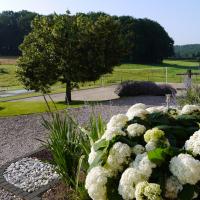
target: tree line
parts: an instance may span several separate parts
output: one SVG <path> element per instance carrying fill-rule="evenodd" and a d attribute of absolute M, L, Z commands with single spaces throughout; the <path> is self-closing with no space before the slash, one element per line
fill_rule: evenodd
<path fill-rule="evenodd" d="M 68 12 L 61 15 L 54 14 L 47 16 L 36 16 L 31 23 L 31 32 L 25 38 L 23 42 L 20 46 L 21 55 L 18 61 L 18 76 L 27 89 L 31 89 L 45 93 L 49 92 L 51 85 L 59 81 L 66 83 L 66 102 L 71 102 L 71 89 L 79 83 L 87 81 L 94 81 L 100 78 L 100 76 L 107 73 L 111 73 L 114 67 L 122 62 L 161 62 L 164 57 L 170 55 L 173 51 L 173 41 L 159 24 L 147 19 L 137 19 L 127 16 L 120 17 L 108 15 L 104 13 L 88 13 L 90 14 L 79 13 L 72 15 Z"/>
<path fill-rule="evenodd" d="M 189 44 L 187 45 L 175 45 L 174 48 L 174 58 L 181 59 L 194 59 L 199 60 L 200 58 L 200 44 Z"/>
<path fill-rule="evenodd" d="M 118 22 L 119 28 L 119 34 L 121 45 L 120 49 L 122 54 L 121 58 L 121 62 L 127 63 L 157 63 L 161 62 L 165 58 L 173 55 L 173 40 L 164 29 L 161 25 L 154 21 L 147 19 L 137 19 L 130 16 L 110 16 L 113 20 Z M 23 41 L 25 36 L 29 34 L 34 27 L 30 24 L 36 16 L 40 16 L 36 13 L 25 11 L 16 12 L 10 11 L 5 11 L 0 14 L 0 56 L 16 56 L 21 55 L 21 51 L 19 50 L 19 46 Z M 87 16 L 91 20 L 94 22 L 98 19 L 99 16 L 108 16 L 107 14 L 100 12 L 96 13 L 92 12 L 87 14 L 79 13 L 77 15 Z M 51 18 L 52 14 L 47 17 Z"/>

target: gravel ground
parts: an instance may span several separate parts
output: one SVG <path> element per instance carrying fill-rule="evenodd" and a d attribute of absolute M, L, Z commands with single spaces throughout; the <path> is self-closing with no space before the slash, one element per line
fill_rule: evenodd
<path fill-rule="evenodd" d="M 39 148 L 42 144 L 35 138 L 42 139 L 46 139 L 47 133 L 44 128 L 41 124 L 42 118 L 41 114 L 35 115 L 30 115 L 20 116 L 5 118 L 0 118 L 0 139 L 1 137 L 0 144 L 1 147 L 0 152 L 0 166 L 18 157 L 22 156 Z M 89 113 L 93 112 L 97 113 L 101 113 L 103 117 L 106 121 L 114 114 L 121 113 L 125 113 L 130 106 L 134 104 L 139 102 L 144 103 L 148 105 L 161 105 L 165 104 L 165 97 L 144 96 L 146 97 L 138 96 L 140 97 L 123 98 L 105 102 L 101 104 L 92 107 L 87 104 L 81 108 L 76 108 L 68 109 L 70 114 L 76 117 L 81 124 L 87 123 L 89 117 Z M 0 200 L 13 200 L 11 199 L 19 200 L 19 198 L 14 198 L 11 194 L 4 191 L 0 189 Z M 47 117 L 45 114 L 42 116 Z"/>

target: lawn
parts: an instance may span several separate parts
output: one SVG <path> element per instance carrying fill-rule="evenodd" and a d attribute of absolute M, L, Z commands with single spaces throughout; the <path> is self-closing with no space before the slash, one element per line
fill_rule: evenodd
<path fill-rule="evenodd" d="M 155 65 L 131 64 L 123 64 L 119 66 L 115 67 L 112 74 L 107 74 L 103 76 L 96 82 L 92 82 L 80 83 L 79 85 L 81 89 L 84 88 L 95 87 L 113 84 L 118 83 L 122 81 L 129 80 L 141 80 L 159 82 L 166 82 L 166 66 L 167 68 L 168 76 L 167 81 L 173 83 L 180 82 L 184 82 L 184 76 L 176 76 L 177 73 L 185 73 L 187 69 L 192 69 L 192 71 L 200 71 L 198 66 L 200 65 L 196 62 L 189 61 L 173 60 L 164 60 L 163 64 Z M 9 60 L 5 58 L 0 60 L 0 90 L 12 90 L 19 89 L 23 88 L 22 84 L 17 80 L 16 73 L 16 67 L 14 59 Z M 52 88 L 52 93 L 58 93 L 65 92 L 65 85 L 60 83 L 56 83 Z M 22 98 L 41 95 L 40 93 L 29 93 L 31 94 L 26 94 L 15 96 L 14 98 Z M 193 76 L 193 82 L 200 83 L 200 76 Z M 8 100 L 13 99 L 13 97 L 7 97 L 3 98 L 0 98 L 2 100 Z M 8 65 L 9 62 L 13 64 Z"/>
<path fill-rule="evenodd" d="M 11 116 L 21 115 L 37 113 L 46 112 L 48 111 L 48 108 L 45 102 L 22 102 L 18 101 L 20 102 L 0 102 L 0 117 Z M 58 110 L 62 110 L 66 108 L 73 107 L 78 107 L 84 104 L 80 101 L 73 101 L 73 103 L 69 105 L 67 105 L 63 102 L 55 102 L 55 106 L 51 101 L 49 104 L 50 107 L 52 111 Z M 56 105 L 56 110 L 55 108 Z"/>

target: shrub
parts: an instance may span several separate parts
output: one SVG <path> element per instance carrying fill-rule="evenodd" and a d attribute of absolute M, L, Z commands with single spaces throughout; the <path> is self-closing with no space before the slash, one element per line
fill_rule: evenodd
<path fill-rule="evenodd" d="M 183 96 L 178 97 L 178 103 L 182 106 L 186 104 L 195 104 L 200 105 L 200 86 L 196 85 L 194 85 L 194 86 L 186 91 L 186 94 L 182 95 Z"/>
<path fill-rule="evenodd" d="M 100 139 L 105 130 L 105 123 L 100 115 L 97 118 L 92 112 L 88 125 L 84 128 L 79 126 L 77 120 L 73 119 L 66 113 L 54 113 L 50 112 L 51 120 L 43 119 L 43 125 L 49 132 L 49 136 L 47 142 L 42 141 L 47 148 L 51 153 L 53 157 L 53 163 L 56 167 L 56 169 L 63 181 L 68 186 L 72 189 L 72 194 L 67 194 L 70 195 L 70 199 L 85 199 L 83 200 L 89 199 L 84 187 L 85 175 L 89 167 L 88 162 L 88 156 L 91 146 L 96 140 Z"/>
<path fill-rule="evenodd" d="M 44 143 L 45 145 L 50 151 L 53 157 L 53 164 L 55 164 L 57 172 L 58 172 L 65 184 L 66 184 L 76 191 L 80 195 L 84 193 L 81 184 L 83 185 L 84 181 L 80 181 L 80 174 L 87 171 L 88 167 L 87 161 L 88 151 L 90 146 L 88 137 L 82 132 L 78 125 L 76 121 L 66 114 L 64 115 L 51 113 L 52 118 L 50 121 L 43 119 L 43 124 L 45 128 L 49 131 L 48 141 Z"/>
<path fill-rule="evenodd" d="M 115 91 L 116 94 L 121 97 L 124 96 L 133 96 L 146 95 L 159 96 L 163 96 L 166 94 L 172 94 L 176 93 L 176 91 L 172 86 L 165 84 L 159 85 L 153 82 L 145 81 L 127 81 L 120 84 Z"/>
<path fill-rule="evenodd" d="M 195 105 L 185 105 L 182 110 L 174 109 L 168 109 L 164 107 L 154 107 L 148 108 L 143 104 L 136 104 L 130 108 L 126 114 L 119 114 L 112 117 L 108 123 L 106 130 L 100 139 L 93 144 L 89 157 L 90 167 L 86 179 L 85 186 L 90 196 L 93 200 L 107 200 L 118 199 L 133 200 L 131 199 L 141 200 L 145 199 L 150 200 L 172 199 L 189 200 L 194 198 L 198 199 L 200 182 L 200 131 L 199 127 L 200 119 L 200 107 Z"/>

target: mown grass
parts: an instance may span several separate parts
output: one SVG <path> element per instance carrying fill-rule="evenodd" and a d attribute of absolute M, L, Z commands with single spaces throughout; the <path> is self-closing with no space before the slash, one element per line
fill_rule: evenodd
<path fill-rule="evenodd" d="M 121 82 L 121 81 L 132 80 L 141 80 L 159 82 L 166 82 L 166 68 L 167 66 L 168 76 L 167 81 L 173 83 L 177 83 L 184 82 L 184 76 L 177 76 L 176 73 L 185 73 L 187 69 L 192 69 L 193 72 L 200 71 L 198 66 L 199 66 L 198 62 L 191 61 L 171 60 L 165 60 L 162 64 L 156 65 L 134 64 L 123 64 L 119 66 L 115 67 L 112 74 L 107 74 L 101 77 L 98 81 L 92 82 L 80 83 L 79 85 L 80 89 L 85 88 L 95 87 L 108 85 Z M 0 64 L 0 90 L 7 89 L 11 90 L 23 88 L 22 84 L 17 80 L 16 73 L 16 65 L 10 65 Z M 60 83 L 56 83 L 52 88 L 52 93 L 65 92 L 65 85 Z M 42 95 L 39 93 L 33 93 L 29 94 L 25 94 L 13 97 L 16 98 L 23 98 L 38 95 Z M 200 83 L 200 76 L 193 76 L 193 82 Z M 5 98 L 1 98 L 1 100 L 9 100 L 14 98 L 12 97 Z"/>
<path fill-rule="evenodd" d="M 0 102 L 0 117 L 10 116 L 25 115 L 29 114 L 38 113 L 47 112 L 48 110 L 47 104 L 44 102 L 24 102 L 18 101 L 20 102 Z M 61 110 L 71 107 L 80 107 L 85 102 L 79 101 L 73 101 L 70 105 L 66 105 L 65 102 L 55 102 L 55 106 L 54 105 L 54 103 L 50 102 L 49 101 L 49 105 L 52 111 Z M 56 106 L 56 109 L 55 107 Z"/>
<path fill-rule="evenodd" d="M 107 74 L 101 77 L 98 81 L 94 82 L 87 82 L 83 84 L 79 84 L 80 88 L 86 88 L 102 86 L 118 83 L 122 81 L 129 80 L 142 80 L 158 82 L 165 82 L 166 66 L 168 71 L 168 82 L 173 82 L 175 83 L 184 81 L 184 76 L 177 76 L 176 73 L 185 73 L 187 69 L 192 69 L 193 73 L 194 72 L 200 71 L 197 62 L 188 61 L 172 60 L 164 60 L 163 64 L 157 65 L 130 64 L 123 64 L 119 66 L 115 67 L 112 74 Z M 47 112 L 47 108 L 45 102 L 24 102 L 0 102 L 0 117 L 6 116 L 21 115 L 43 112 Z M 4 89 L 14 90 L 23 88 L 22 84 L 17 80 L 16 73 L 16 68 L 15 61 L 4 58 L 2 60 L 0 57 L 0 91 Z M 23 94 L 11 97 L 0 98 L 1 101 L 6 100 L 19 99 L 34 96 L 38 96 L 42 93 L 30 93 L 28 94 Z M 83 104 L 83 102 L 73 102 L 73 105 L 66 106 L 64 102 L 56 102 L 57 110 L 64 109 L 67 107 L 75 107 L 79 106 Z M 58 93 L 65 92 L 65 85 L 58 83 L 52 87 L 52 93 Z M 193 76 L 193 82 L 200 83 L 200 76 Z M 52 109 L 54 104 L 50 103 Z"/>

